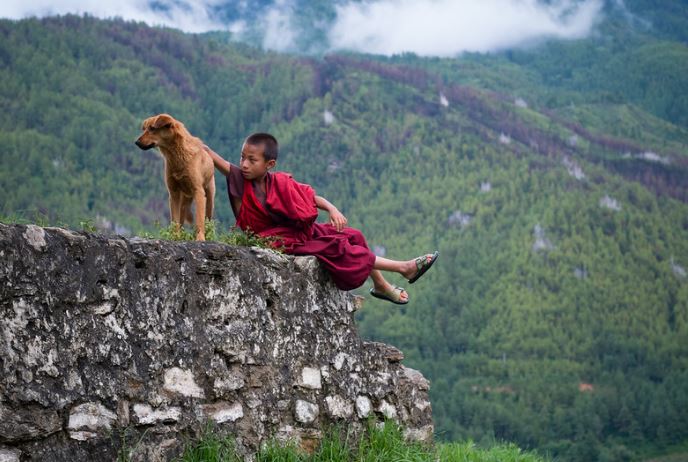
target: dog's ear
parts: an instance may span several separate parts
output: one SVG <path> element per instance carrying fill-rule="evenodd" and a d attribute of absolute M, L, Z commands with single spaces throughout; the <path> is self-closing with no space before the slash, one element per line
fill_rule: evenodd
<path fill-rule="evenodd" d="M 151 117 L 144 119 L 141 125 L 141 130 L 145 131 L 152 123 L 155 118 L 156 117 Z"/>
<path fill-rule="evenodd" d="M 175 121 L 172 117 L 167 114 L 159 114 L 152 124 L 151 127 L 155 129 L 165 128 L 169 128 L 173 125 Z"/>

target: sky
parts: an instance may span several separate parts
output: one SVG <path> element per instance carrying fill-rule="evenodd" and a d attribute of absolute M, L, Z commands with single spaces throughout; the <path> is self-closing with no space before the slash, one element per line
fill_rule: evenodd
<path fill-rule="evenodd" d="M 602 0 L 555 0 L 548 5 L 538 0 L 368 0 L 364 2 L 344 1 L 337 3 L 335 20 L 327 26 L 330 51 L 344 50 L 387 55 L 411 52 L 424 56 L 455 56 L 463 52 L 488 52 L 527 45 L 546 38 L 573 39 L 584 37 L 592 33 L 602 14 Z M 71 13 L 91 15 L 102 18 L 118 17 L 145 22 L 151 25 L 164 25 L 195 33 L 216 30 L 228 30 L 239 35 L 248 27 L 244 22 L 222 23 L 212 15 L 213 8 L 229 1 L 225 0 L 176 0 L 172 2 L 160 2 L 169 7 L 165 14 L 153 9 L 151 0 L 5 0 L 0 3 L 0 17 L 16 19 L 32 16 L 45 16 Z M 261 17 L 259 26 L 265 31 L 263 47 L 279 51 L 294 51 L 299 33 L 296 26 L 298 10 L 295 0 L 276 0 L 274 6 Z M 251 6 L 248 0 L 233 0 L 244 8 Z"/>

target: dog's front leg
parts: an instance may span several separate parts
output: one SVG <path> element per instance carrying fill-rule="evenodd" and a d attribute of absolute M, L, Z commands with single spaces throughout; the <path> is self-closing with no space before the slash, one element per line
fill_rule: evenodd
<path fill-rule="evenodd" d="M 206 208 L 206 197 L 205 192 L 202 188 L 198 188 L 194 193 L 194 200 L 196 208 L 195 218 L 196 224 L 196 241 L 205 241 L 205 215 L 203 212 Z"/>
<path fill-rule="evenodd" d="M 174 191 L 169 191 L 169 200 L 170 216 L 171 222 L 175 224 L 176 231 L 179 231 L 181 224 L 181 208 L 182 206 L 181 193 Z"/>
<path fill-rule="evenodd" d="M 177 194 L 176 206 L 176 211 L 175 228 L 178 233 L 182 229 L 187 212 L 186 210 L 188 206 L 187 202 L 189 202 L 188 198 L 185 198 L 183 192 L 179 191 Z"/>

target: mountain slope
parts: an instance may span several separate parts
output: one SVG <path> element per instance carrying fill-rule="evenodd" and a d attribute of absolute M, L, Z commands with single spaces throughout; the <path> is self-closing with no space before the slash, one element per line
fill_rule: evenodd
<path fill-rule="evenodd" d="M 549 85 L 514 56 L 474 57 L 452 60 L 335 55 L 316 59 L 264 53 L 213 34 L 197 36 L 133 23 L 70 16 L 43 20 L 0 21 L 0 162 L 1 216 L 31 218 L 35 212 L 49 221 L 72 224 L 91 218 L 102 228 L 140 232 L 168 219 L 160 157 L 133 146 L 141 119 L 157 112 L 170 112 L 225 157 L 236 161 L 244 135 L 259 130 L 273 131 L 282 144 L 279 167 L 312 184 L 362 230 L 378 254 L 405 259 L 436 248 L 442 253 L 435 268 L 409 289 L 413 301 L 403 309 L 370 299 L 358 317 L 363 335 L 391 342 L 404 350 L 408 362 L 432 380 L 433 407 L 441 439 L 504 439 L 554 454 L 561 460 L 626 460 L 650 445 L 659 451 L 688 439 L 685 390 L 688 386 L 688 162 L 688 132 L 623 94 L 606 101 L 597 89 Z M 232 224 L 223 179 L 218 177 L 218 216 L 223 227 Z M 545 50 L 536 69 L 557 68 Z"/>

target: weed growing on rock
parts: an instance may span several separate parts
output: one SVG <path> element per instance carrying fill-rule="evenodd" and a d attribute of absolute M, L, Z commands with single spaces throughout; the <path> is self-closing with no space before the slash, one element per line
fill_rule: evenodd
<path fill-rule="evenodd" d="M 190 231 L 182 226 L 182 227 L 177 228 L 177 224 L 171 223 L 166 227 L 158 227 L 158 238 L 166 240 L 177 241 L 193 241 L 195 238 L 194 234 Z M 156 223 L 157 227 L 160 225 Z"/>
<path fill-rule="evenodd" d="M 207 425 L 200 438 L 195 444 L 186 446 L 180 457 L 173 462 L 241 462 L 242 458 L 235 452 L 235 443 L 232 436 L 222 436 L 217 433 L 211 425 Z"/>
<path fill-rule="evenodd" d="M 262 237 L 250 231 L 245 232 L 236 227 L 230 228 L 228 232 L 221 233 L 217 231 L 218 225 L 215 220 L 206 220 L 205 225 L 206 240 L 220 242 L 231 245 L 266 248 L 279 251 L 279 248 L 275 248 L 275 238 L 267 237 Z M 154 239 L 156 238 L 175 241 L 195 241 L 195 234 L 191 231 L 183 227 L 177 228 L 176 224 L 172 223 L 166 227 L 161 227 L 158 223 L 158 230 L 157 236 L 146 232 L 142 237 Z"/>
<path fill-rule="evenodd" d="M 79 222 L 79 224 L 83 231 L 93 233 L 97 232 L 97 228 L 92 219 L 84 219 Z"/>
<path fill-rule="evenodd" d="M 236 246 L 259 247 L 281 252 L 280 248 L 274 244 L 277 239 L 270 237 L 262 237 L 250 231 L 245 232 L 237 227 L 232 227 L 226 232 L 218 232 L 219 226 L 217 220 L 205 220 L 206 241 L 214 241 Z M 178 228 L 174 223 L 164 226 L 156 222 L 154 231 L 142 231 L 138 236 L 145 239 L 160 239 L 181 242 L 196 240 L 194 230 L 183 226 Z M 62 222 L 51 223 L 47 215 L 35 211 L 31 213 L 15 213 L 8 215 L 0 214 L 0 223 L 9 224 L 34 224 L 41 227 L 55 226 L 67 229 L 72 229 L 69 225 Z M 79 231 L 90 233 L 97 233 L 101 231 L 94 220 L 89 218 L 83 218 L 78 223 Z"/>
<path fill-rule="evenodd" d="M 126 427 L 121 429 L 117 432 L 113 432 L 111 435 L 111 439 L 117 437 L 119 440 L 119 447 L 116 462 L 129 462 L 132 460 L 132 456 L 140 446 L 148 432 L 148 428 L 139 436 L 132 427 Z M 134 444 L 131 444 L 132 438 L 136 440 Z"/>

